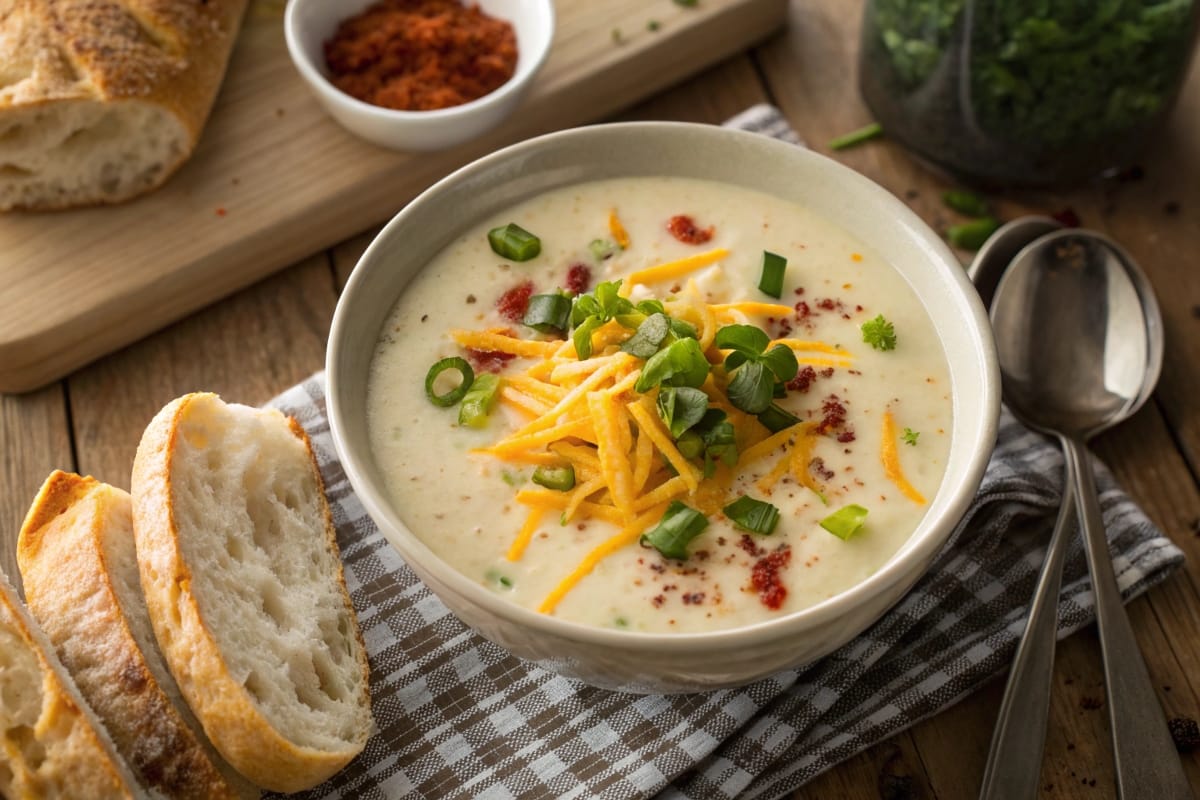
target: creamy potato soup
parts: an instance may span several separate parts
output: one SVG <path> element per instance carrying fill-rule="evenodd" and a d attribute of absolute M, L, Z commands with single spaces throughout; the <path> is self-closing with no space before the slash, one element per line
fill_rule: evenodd
<path fill-rule="evenodd" d="M 942 348 L 917 297 L 881 254 L 801 206 L 738 187 L 686 179 L 640 178 L 594 182 L 557 190 L 515 206 L 467 231 L 422 269 L 394 308 L 374 355 L 368 394 L 369 424 L 376 457 L 401 518 L 438 556 L 506 602 L 589 625 L 640 631 L 702 631 L 743 626 L 806 608 L 861 582 L 888 561 L 917 527 L 942 479 L 950 444 L 951 388 Z"/>

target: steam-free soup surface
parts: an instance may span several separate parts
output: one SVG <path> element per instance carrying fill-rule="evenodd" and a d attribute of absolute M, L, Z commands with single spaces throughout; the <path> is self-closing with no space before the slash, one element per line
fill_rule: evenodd
<path fill-rule="evenodd" d="M 753 191 L 716 183 L 670 178 L 636 178 L 582 184 L 535 197 L 475 225 L 434 258 L 408 286 L 381 334 L 368 387 L 368 414 L 374 453 L 398 512 L 410 530 L 453 567 L 506 601 L 585 624 L 641 631 L 704 631 L 770 620 L 828 599 L 867 578 L 893 556 L 918 526 L 941 481 L 950 444 L 951 389 L 942 348 L 916 295 L 880 253 L 803 207 Z M 719 326 L 748 323 L 793 344 L 800 369 L 777 404 L 800 420 L 795 439 L 749 461 L 743 456 L 771 433 L 737 410 L 739 460 L 673 498 L 704 514 L 709 525 L 687 544 L 687 559 L 668 558 L 628 533 L 628 517 L 595 509 L 615 504 L 616 491 L 601 487 L 564 526 L 561 507 L 542 507 L 525 501 L 556 494 L 530 482 L 536 468 L 554 463 L 560 452 L 542 445 L 500 457 L 485 451 L 536 421 L 540 407 L 527 401 L 529 380 L 551 383 L 544 357 L 510 358 L 468 349 L 450 337 L 450 330 L 491 331 L 521 339 L 558 341 L 559 363 L 578 361 L 566 335 L 540 334 L 512 319 L 524 286 L 536 295 L 623 279 L 631 302 L 656 297 L 702 332 L 706 306 Z M 470 357 L 477 375 L 499 373 L 503 394 L 480 429 L 458 425 L 458 409 L 437 407 L 425 396 L 424 377 L 432 364 L 449 356 Z M 646 435 L 628 406 L 641 398 L 631 388 L 611 402 L 623 433 L 601 460 L 637 471 L 638 439 Z M 742 495 L 774 505 L 781 517 L 769 536 L 740 529 L 720 509 Z M 541 238 L 541 255 L 522 263 L 494 253 L 486 232 L 512 222 Z M 654 265 L 716 250 L 729 251 L 710 265 L 629 288 L 629 276 Z M 852 504 L 867 510 L 865 523 L 845 540 L 822 528 L 821 521 Z M 765 250 L 788 260 L 780 299 L 758 289 Z M 656 447 L 652 475 L 633 495 L 638 498 L 680 473 Z M 894 348 L 878 349 L 864 339 L 864 323 L 878 345 L 881 316 L 895 334 Z M 727 380 L 717 348 L 709 346 L 710 388 Z M 513 544 L 533 511 L 539 513 L 527 545 L 514 559 Z M 595 443 L 575 437 L 555 444 L 570 446 L 601 454 Z M 628 235 L 627 248 L 614 247 L 613 216 Z M 540 400 L 542 410 L 572 388 L 570 381 Z M 604 474 L 578 464 L 577 486 Z M 624 531 L 627 541 L 604 554 L 596 549 Z M 719 307 L 746 302 L 786 305 L 786 313 L 755 306 Z M 587 416 L 587 397 L 570 414 Z M 690 467 L 703 476 L 702 456 Z"/>

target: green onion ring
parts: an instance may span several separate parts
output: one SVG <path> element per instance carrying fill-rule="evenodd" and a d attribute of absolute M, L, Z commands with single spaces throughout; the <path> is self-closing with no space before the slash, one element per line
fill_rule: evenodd
<path fill-rule="evenodd" d="M 474 373 L 469 363 L 461 357 L 449 357 L 441 360 L 432 365 L 425 378 L 425 392 L 430 402 L 441 407 L 450 407 L 458 403 L 466 394 L 474 381 Z M 437 395 L 434 389 L 434 382 L 441 373 L 449 368 L 459 371 L 463 378 L 459 385 L 445 394 Z"/>

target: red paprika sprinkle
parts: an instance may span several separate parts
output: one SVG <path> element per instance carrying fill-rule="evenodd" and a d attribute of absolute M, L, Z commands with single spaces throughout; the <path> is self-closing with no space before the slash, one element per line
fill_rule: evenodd
<path fill-rule="evenodd" d="M 703 229 L 699 228 L 691 217 L 686 215 L 673 216 L 668 222 L 667 229 L 674 238 L 681 242 L 689 244 L 702 244 L 711 240 L 715 232 L 713 225 Z"/>
<path fill-rule="evenodd" d="M 466 6 L 457 0 L 380 0 L 359 14 L 344 20 L 323 49 L 333 84 L 355 98 L 381 107 L 403 110 L 431 110 L 460 105 L 479 98 L 499 88 L 513 76 L 517 61 L 517 42 L 511 23 L 485 15 L 477 5 Z"/>
<path fill-rule="evenodd" d="M 521 322 L 528 308 L 529 299 L 533 292 L 534 288 L 532 281 L 525 281 L 506 291 L 497 301 L 496 308 L 502 316 L 514 322 Z"/>

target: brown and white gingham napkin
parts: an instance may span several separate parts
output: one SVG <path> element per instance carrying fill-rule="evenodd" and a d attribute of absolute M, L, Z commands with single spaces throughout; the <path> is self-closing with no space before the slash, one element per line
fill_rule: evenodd
<path fill-rule="evenodd" d="M 361 756 L 334 778 L 303 796 L 311 798 L 722 798 L 774 798 L 792 791 L 824 770 L 957 701 L 1010 664 L 1062 493 L 1062 457 L 1056 446 L 1003 413 L 998 442 L 975 502 L 932 568 L 902 601 L 860 637 L 809 668 L 784 672 L 743 688 L 677 696 L 635 696 L 591 688 L 518 659 L 467 628 L 420 582 L 369 520 L 337 461 L 325 413 L 323 375 L 317 375 L 270 403 L 297 418 L 313 439 L 334 514 L 347 580 L 369 653 L 375 733 Z M 1127 600 L 1165 578 L 1184 558 L 1101 468 L 1097 480 L 1118 582 Z M 1084 627 L 1094 616 L 1082 546 L 1076 537 L 1068 555 L 1059 610 L 1059 637 Z M 759 105 L 727 123 L 800 142 L 775 108 Z"/>

